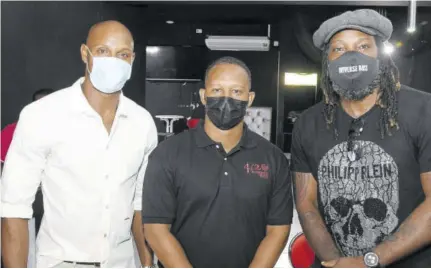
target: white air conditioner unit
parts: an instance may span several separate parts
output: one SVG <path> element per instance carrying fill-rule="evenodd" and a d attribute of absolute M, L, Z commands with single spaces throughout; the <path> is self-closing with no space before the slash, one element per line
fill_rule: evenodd
<path fill-rule="evenodd" d="M 239 51 L 269 51 L 270 47 L 270 41 L 268 37 L 264 36 L 208 36 L 205 41 L 206 46 L 211 50 Z"/>

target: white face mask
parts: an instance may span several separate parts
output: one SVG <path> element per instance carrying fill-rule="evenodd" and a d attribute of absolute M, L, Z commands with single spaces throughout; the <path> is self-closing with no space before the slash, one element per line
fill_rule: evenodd
<path fill-rule="evenodd" d="M 87 69 L 90 75 L 90 80 L 94 87 L 101 92 L 109 94 L 117 92 L 121 90 L 126 82 L 131 76 L 131 71 L 132 65 L 123 60 L 119 59 L 115 57 L 94 57 L 91 53 L 87 47 L 88 52 L 89 52 L 93 59 L 92 73 L 90 72 L 87 65 Z"/>

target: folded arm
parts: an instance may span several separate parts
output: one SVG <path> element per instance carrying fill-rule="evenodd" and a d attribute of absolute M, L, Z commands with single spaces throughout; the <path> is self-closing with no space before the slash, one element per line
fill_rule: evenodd
<path fill-rule="evenodd" d="M 258 268 L 263 268 L 274 267 L 286 245 L 290 230 L 290 225 L 292 221 L 293 211 L 292 186 L 292 180 L 290 174 L 289 162 L 283 153 L 276 152 L 274 156 L 278 156 L 277 168 L 277 172 L 275 176 L 269 201 L 269 210 L 266 231 L 266 235 L 260 244 L 249 267 Z"/>
<path fill-rule="evenodd" d="M 311 173 L 301 173 L 297 172 L 294 173 L 295 195 L 296 206 L 303 231 L 309 243 L 313 249 L 317 257 L 322 261 L 335 260 L 342 256 L 342 255 L 336 246 L 331 236 L 328 231 L 324 222 L 319 212 L 317 204 L 317 185 L 316 181 Z"/>
<path fill-rule="evenodd" d="M 380 244 L 374 250 L 379 257 L 381 265 L 388 265 L 405 257 L 431 243 L 431 154 L 431 125 L 429 122 L 431 115 L 431 97 L 426 104 L 420 109 L 420 113 L 422 122 L 418 126 L 414 126 L 417 132 L 415 136 L 415 141 L 418 151 L 417 159 L 419 163 L 421 175 L 420 175 L 422 187 L 425 195 L 425 199 L 409 216 L 399 227 L 397 231 Z"/>
<path fill-rule="evenodd" d="M 145 224 L 144 227 L 145 235 L 151 247 L 154 251 L 164 267 L 175 268 L 192 268 L 191 264 L 188 260 L 184 251 L 181 245 L 175 237 L 170 233 L 170 224 Z"/>
<path fill-rule="evenodd" d="M 426 197 L 426 198 L 411 214 L 400 226 L 397 231 L 376 247 L 374 251 L 377 254 L 382 265 L 388 265 L 403 258 L 427 245 L 431 244 L 431 172 L 421 174 L 421 181 Z"/>
<path fill-rule="evenodd" d="M 135 241 L 141 263 L 144 267 L 148 267 L 153 265 L 153 259 L 152 255 L 153 255 L 151 250 L 147 244 L 144 233 L 144 228 L 143 228 L 141 212 L 139 211 L 135 211 L 132 226 L 132 231 Z"/>
<path fill-rule="evenodd" d="M 286 245 L 290 230 L 290 225 L 281 225 L 277 226 L 273 225 L 268 225 L 266 235 L 264 239 L 259 246 L 257 251 L 252 262 L 249 267 L 252 268 L 270 268 L 274 267 Z"/>
<path fill-rule="evenodd" d="M 317 182 L 311 172 L 312 170 L 310 166 L 308 148 L 309 150 L 311 141 L 306 140 L 303 134 L 309 132 L 309 126 L 306 119 L 301 116 L 295 123 L 292 135 L 291 160 L 291 165 L 294 176 L 293 181 L 294 185 L 295 203 L 301 225 L 308 242 L 314 251 L 317 257 L 322 261 L 338 259 L 342 255 L 336 246 L 330 234 L 327 229 L 318 209 L 317 194 Z"/>

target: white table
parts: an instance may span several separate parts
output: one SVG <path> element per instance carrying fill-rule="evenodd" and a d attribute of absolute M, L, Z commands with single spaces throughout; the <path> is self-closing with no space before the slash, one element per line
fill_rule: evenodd
<path fill-rule="evenodd" d="M 156 115 L 156 119 L 157 118 L 161 120 L 166 122 L 166 135 L 173 133 L 173 123 L 178 120 L 184 118 L 184 116 L 176 115 Z"/>

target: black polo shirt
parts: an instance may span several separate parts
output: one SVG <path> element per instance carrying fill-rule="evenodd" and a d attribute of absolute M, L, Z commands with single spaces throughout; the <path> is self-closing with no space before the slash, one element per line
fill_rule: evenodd
<path fill-rule="evenodd" d="M 179 134 L 161 143 L 150 155 L 145 177 L 143 190 L 143 223 L 172 224 L 171 232 L 181 244 L 189 260 L 194 267 L 249 267 L 259 245 L 265 236 L 267 225 L 290 225 L 293 210 L 291 184 L 288 161 L 281 150 L 260 136 L 245 128 L 241 142 L 227 155 L 221 145 L 209 139 L 201 123 L 197 128 Z"/>

